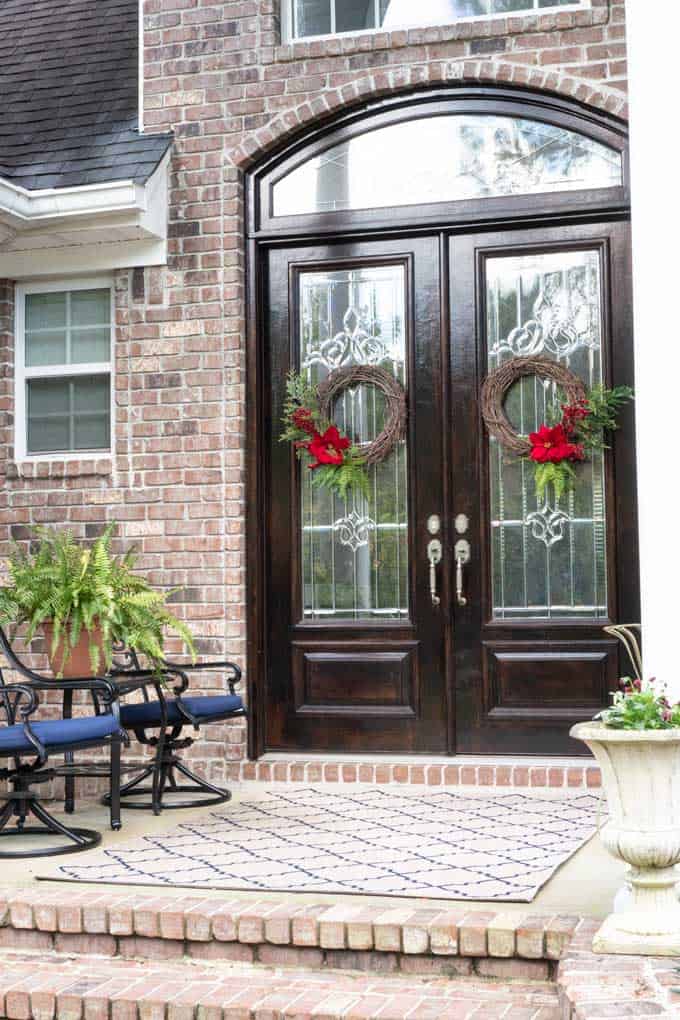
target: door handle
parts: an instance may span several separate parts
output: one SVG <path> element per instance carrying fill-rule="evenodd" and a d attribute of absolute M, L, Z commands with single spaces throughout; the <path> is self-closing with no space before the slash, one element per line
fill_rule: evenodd
<path fill-rule="evenodd" d="M 471 555 L 471 548 L 469 542 L 464 539 L 460 539 L 455 546 L 454 551 L 456 566 L 456 599 L 459 606 L 467 606 L 467 599 L 464 593 L 464 576 L 463 567 L 470 561 Z"/>
<path fill-rule="evenodd" d="M 440 598 L 437 592 L 437 565 L 441 562 L 443 553 L 442 542 L 438 539 L 432 539 L 427 546 L 427 554 L 429 565 L 429 571 L 430 591 L 432 604 L 435 608 L 440 605 Z"/>

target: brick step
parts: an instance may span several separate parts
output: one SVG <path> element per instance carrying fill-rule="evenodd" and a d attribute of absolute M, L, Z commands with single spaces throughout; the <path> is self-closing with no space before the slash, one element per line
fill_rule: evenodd
<path fill-rule="evenodd" d="M 169 890 L 147 891 L 137 887 L 85 889 L 68 884 L 36 884 L 25 889 L 0 888 L 0 949 L 91 954 L 155 960 L 228 960 L 239 962 L 413 974 L 476 975 L 485 977 L 548 980 L 573 937 L 587 922 L 573 916 L 537 916 L 528 906 L 525 913 L 482 912 L 462 904 L 434 903 L 430 908 L 404 902 L 397 907 L 373 901 L 316 903 L 291 896 L 260 898 L 255 894 L 236 896 L 224 892 Z"/>
<path fill-rule="evenodd" d="M 89 956 L 47 955 L 5 951 L 0 954 L 0 1014 L 10 1020 L 284 1020 L 373 1020 L 492 1020 L 561 1020 L 556 989 L 547 983 L 491 982 L 466 978 L 451 979 L 374 975 L 349 971 L 317 971 L 237 963 L 199 964 L 188 962 L 156 963 Z"/>
<path fill-rule="evenodd" d="M 477 761 L 471 758 L 438 760 L 415 756 L 407 760 L 392 760 L 386 756 L 371 760 L 339 756 L 301 758 L 271 754 L 258 760 L 229 763 L 227 779 L 246 785 L 253 782 L 346 785 L 365 784 L 397 788 L 410 785 L 434 787 L 495 787 L 507 789 L 545 788 L 579 790 L 598 789 L 602 786 L 600 769 L 590 757 L 564 763 L 549 759 L 506 763 L 489 759 Z"/>

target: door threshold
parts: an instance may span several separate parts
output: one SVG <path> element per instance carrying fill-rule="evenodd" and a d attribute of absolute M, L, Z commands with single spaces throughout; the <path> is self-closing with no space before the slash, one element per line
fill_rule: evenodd
<path fill-rule="evenodd" d="M 272 752 L 264 753 L 257 761 L 263 763 L 288 762 L 302 762 L 353 763 L 360 764 L 426 766 L 434 765 L 447 766 L 505 766 L 582 767 L 591 763 L 590 757 L 556 757 L 536 755 L 462 755 L 392 754 L 333 753 L 327 752 Z"/>

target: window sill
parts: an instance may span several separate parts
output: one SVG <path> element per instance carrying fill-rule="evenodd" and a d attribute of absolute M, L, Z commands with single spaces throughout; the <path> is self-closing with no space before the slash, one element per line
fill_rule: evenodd
<path fill-rule="evenodd" d="M 29 458 L 22 460 L 15 460 L 7 465 L 7 478 L 39 479 L 108 476 L 113 473 L 113 459 L 111 455 L 103 454 L 97 457 L 89 455 L 84 457 L 44 458 Z"/>
<path fill-rule="evenodd" d="M 303 59 L 349 55 L 360 52 L 396 49 L 414 45 L 491 38 L 589 27 L 605 23 L 609 20 L 609 0 L 592 0 L 592 6 L 584 9 L 556 10 L 544 13 L 530 13 L 463 20 L 443 26 L 426 26 L 388 31 L 372 30 L 354 34 L 346 33 L 292 41 L 274 48 L 274 62 L 288 62 Z"/>

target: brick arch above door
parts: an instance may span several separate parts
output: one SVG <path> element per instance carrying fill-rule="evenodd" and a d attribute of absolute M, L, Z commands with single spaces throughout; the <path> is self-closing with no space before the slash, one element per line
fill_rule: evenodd
<path fill-rule="evenodd" d="M 466 84 L 491 84 L 514 85 L 577 101 L 593 109 L 607 113 L 623 121 L 629 116 L 627 98 L 620 90 L 599 85 L 591 81 L 550 68 L 541 68 L 503 61 L 462 60 L 421 62 L 410 67 L 378 71 L 341 86 L 319 92 L 314 99 L 309 99 L 278 114 L 266 125 L 247 135 L 229 154 L 231 164 L 244 171 L 301 131 L 304 127 L 329 119 L 336 114 L 379 98 L 437 85 Z"/>

